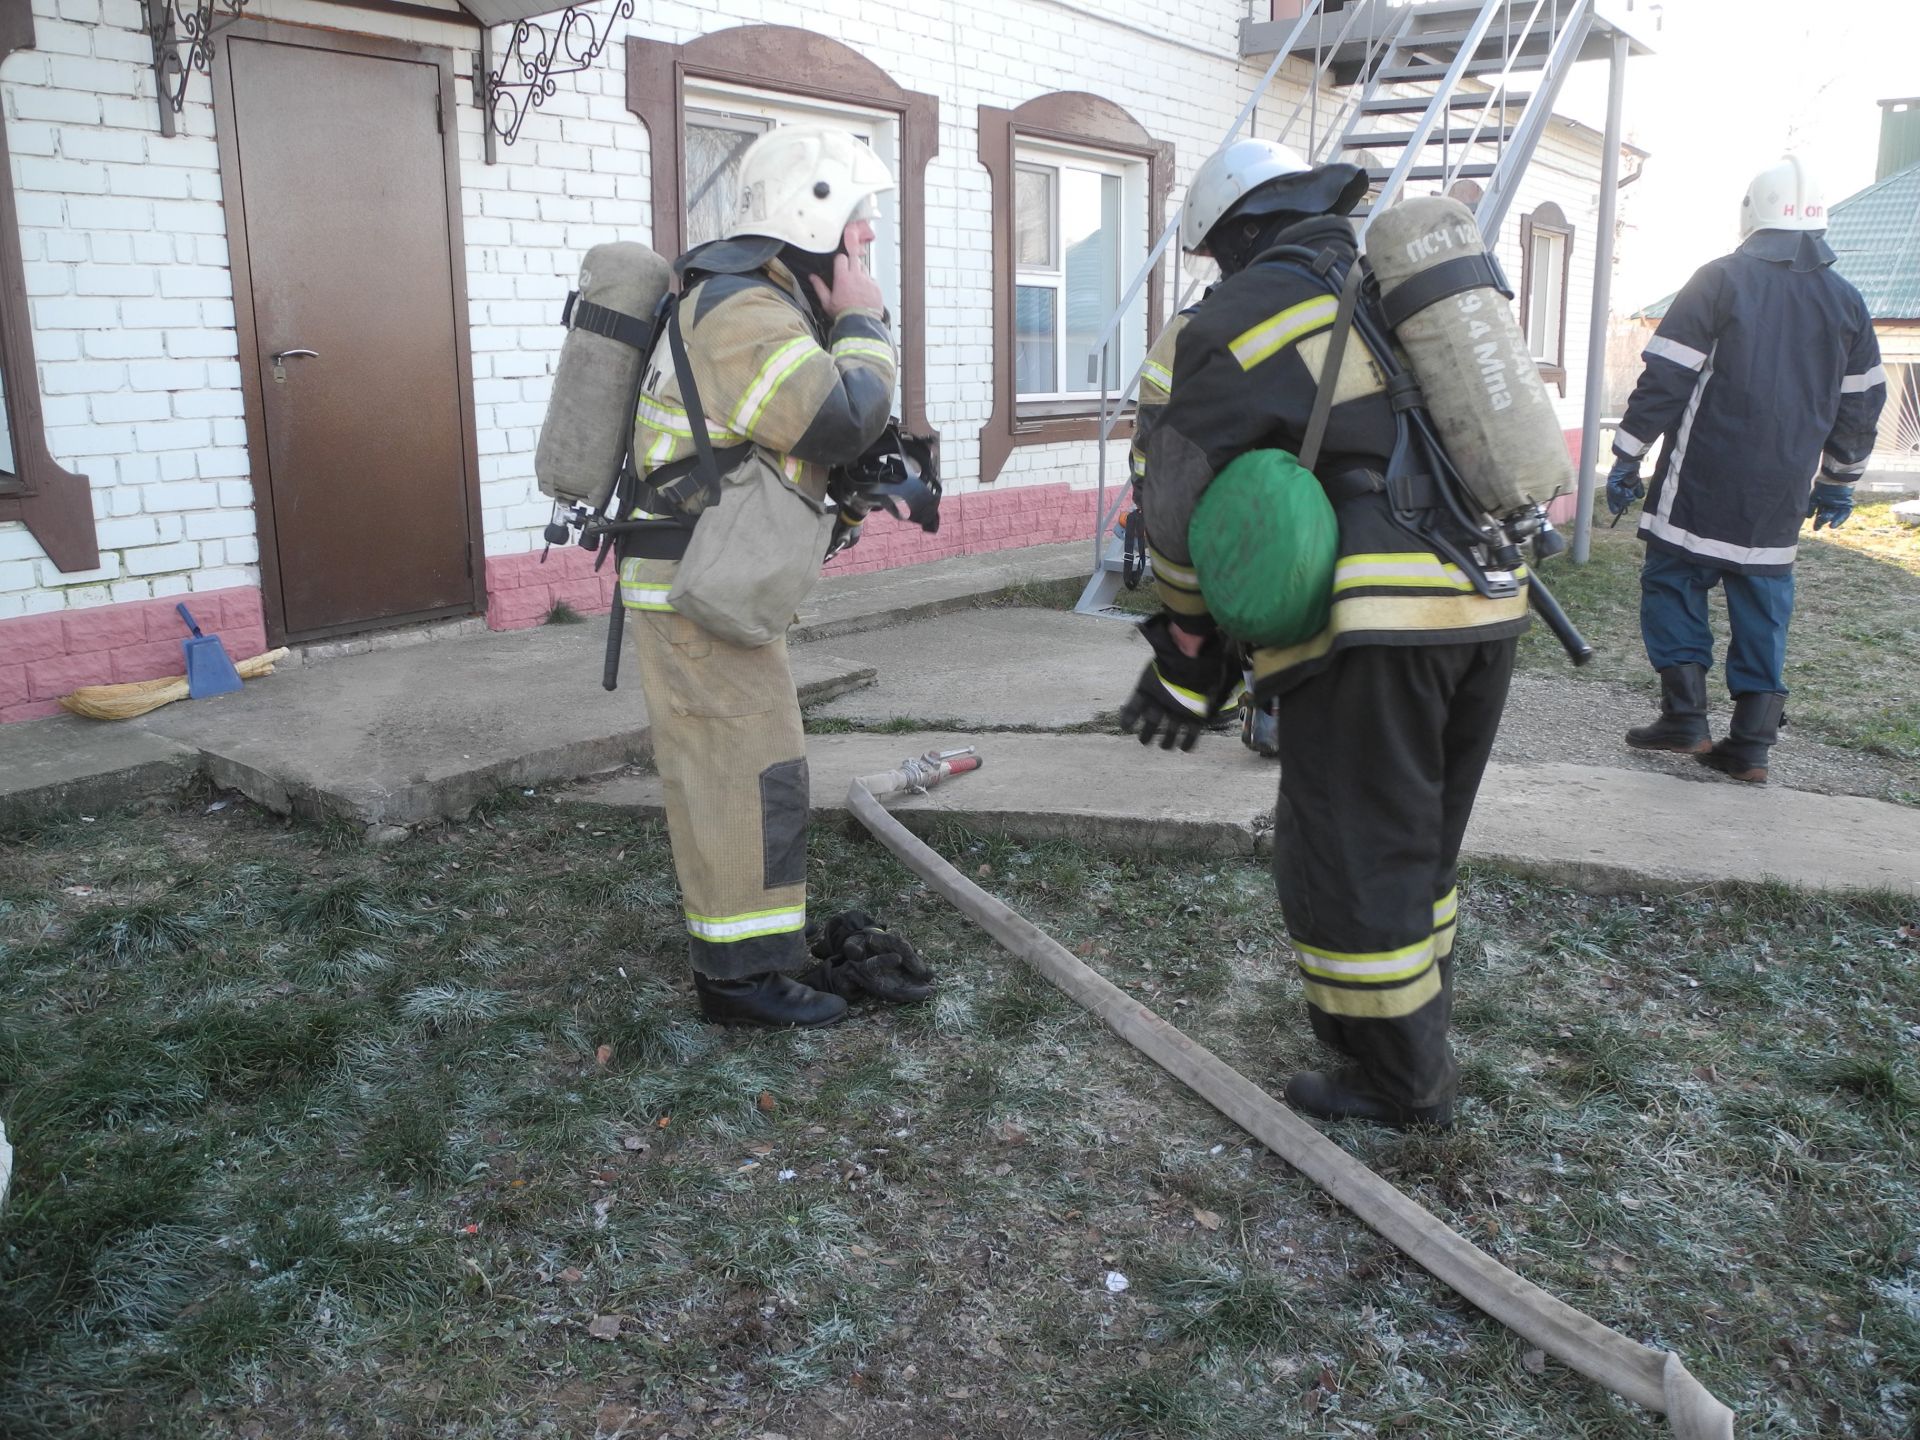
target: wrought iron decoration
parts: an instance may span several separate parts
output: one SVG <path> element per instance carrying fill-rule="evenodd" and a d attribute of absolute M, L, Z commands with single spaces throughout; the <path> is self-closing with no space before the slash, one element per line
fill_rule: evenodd
<path fill-rule="evenodd" d="M 620 0 L 606 17 L 605 27 L 596 33 L 591 13 L 571 6 L 549 21 L 528 19 L 516 22 L 513 37 L 497 68 L 488 70 L 486 82 L 487 124 L 508 145 L 513 144 L 529 110 L 542 105 L 557 89 L 555 77 L 587 71 L 608 43 L 617 20 L 633 17 L 635 0 Z"/>
<path fill-rule="evenodd" d="M 175 135 L 175 117 L 184 107 L 185 93 L 194 71 L 210 74 L 214 37 L 240 18 L 249 0 L 184 0 L 145 0 L 148 30 L 153 48 L 161 135 Z"/>

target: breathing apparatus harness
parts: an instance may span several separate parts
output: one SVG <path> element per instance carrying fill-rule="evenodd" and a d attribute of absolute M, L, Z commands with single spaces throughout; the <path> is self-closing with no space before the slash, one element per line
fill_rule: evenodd
<path fill-rule="evenodd" d="M 1301 465 L 1314 470 L 1328 420 L 1349 334 L 1357 333 L 1384 377 L 1395 420 L 1395 439 L 1384 474 L 1366 469 L 1319 477 L 1335 504 L 1360 494 L 1385 491 L 1395 523 L 1458 567 L 1483 597 L 1500 600 L 1518 594 L 1522 544 L 1531 540 L 1536 562 L 1566 548 L 1539 506 L 1498 519 L 1482 514 L 1436 433 L 1418 379 L 1400 363 L 1391 341 L 1378 284 L 1360 255 L 1344 262 L 1336 250 L 1282 244 L 1262 252 L 1252 264 L 1276 263 L 1339 297 L 1340 302 L 1301 454 Z M 1534 570 L 1527 575 L 1529 601 L 1578 666 L 1592 659 L 1593 649 L 1572 624 Z M 1504 278 L 1488 256 L 1500 292 L 1512 298 Z"/>
<path fill-rule="evenodd" d="M 715 450 L 707 430 L 704 411 L 679 322 L 679 302 L 696 280 L 688 275 L 681 294 L 666 293 L 644 326 L 632 317 L 569 295 L 561 322 L 571 328 L 587 328 L 631 346 L 649 360 L 664 336 L 690 425 L 695 454 L 643 476 L 633 448 L 631 423 L 615 483 L 604 502 L 591 512 L 581 501 L 557 511 L 542 533 L 548 550 L 571 540 L 595 556 L 596 573 L 612 558 L 617 572 L 626 558 L 677 560 L 684 555 L 700 513 L 720 499 L 724 475 L 741 462 L 752 442 Z M 861 516 L 878 507 L 931 533 L 938 530 L 941 495 L 935 440 L 903 433 L 899 419 L 890 418 L 880 436 L 856 462 L 832 471 L 827 491 L 839 506 Z M 605 690 L 616 690 L 626 609 L 617 594 L 610 609 L 602 681 Z M 624 414 L 636 414 L 651 365 L 640 365 Z M 793 298 L 772 280 L 754 276 L 789 302 Z M 837 534 L 827 559 L 852 541 Z"/>

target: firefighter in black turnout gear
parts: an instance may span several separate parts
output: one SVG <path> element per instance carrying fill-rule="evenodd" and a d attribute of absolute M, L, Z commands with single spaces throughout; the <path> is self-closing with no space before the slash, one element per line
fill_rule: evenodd
<path fill-rule="evenodd" d="M 1122 712 L 1123 725 L 1185 742 L 1232 696 L 1241 656 L 1210 618 L 1189 547 L 1189 523 L 1209 482 L 1241 453 L 1266 447 L 1301 454 L 1321 384 L 1333 386 L 1315 471 L 1333 504 L 1340 534 L 1328 621 L 1316 635 L 1289 648 L 1251 651 L 1256 700 L 1277 699 L 1282 773 L 1276 814 L 1275 877 L 1315 1034 L 1342 1057 L 1338 1067 L 1294 1074 L 1284 1092 L 1294 1109 L 1320 1118 L 1445 1125 L 1451 1123 L 1457 1075 L 1448 1040 L 1458 852 L 1505 702 L 1517 638 L 1528 624 L 1525 571 L 1503 576 L 1505 595 L 1485 596 L 1462 567 L 1486 559 L 1418 475 L 1386 484 L 1398 430 L 1385 376 L 1357 330 L 1336 346 L 1340 290 L 1359 257 L 1349 213 L 1368 187 L 1353 165 L 1311 166 L 1279 145 L 1243 139 L 1214 154 L 1194 177 L 1183 222 L 1183 247 L 1217 261 L 1225 277 L 1186 321 L 1174 349 L 1170 394 L 1149 425 L 1136 488 L 1165 610 L 1144 628 L 1156 654 Z M 1331 348 L 1342 352 L 1337 375 L 1323 375 Z"/>

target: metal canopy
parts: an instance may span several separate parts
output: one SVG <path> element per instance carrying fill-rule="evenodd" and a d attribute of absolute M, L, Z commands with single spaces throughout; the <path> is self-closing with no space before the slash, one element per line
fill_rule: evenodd
<path fill-rule="evenodd" d="M 491 27 L 511 25 L 540 16 L 552 14 L 571 8 L 564 4 L 556 4 L 551 0 L 460 0 L 458 8 L 468 14 L 480 24 Z"/>

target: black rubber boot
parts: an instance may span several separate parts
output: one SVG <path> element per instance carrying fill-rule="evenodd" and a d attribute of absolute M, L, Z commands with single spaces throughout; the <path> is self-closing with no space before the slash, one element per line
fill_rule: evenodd
<path fill-rule="evenodd" d="M 1440 1129 L 1450 1128 L 1453 1122 L 1453 1099 L 1426 1106 L 1402 1106 L 1372 1091 L 1357 1067 L 1342 1067 L 1332 1071 L 1300 1071 L 1290 1078 L 1284 1090 L 1284 1099 L 1295 1111 L 1322 1120 L 1360 1119 L 1399 1130 L 1423 1125 Z"/>
<path fill-rule="evenodd" d="M 776 1028 L 809 1028 L 836 1024 L 847 1014 L 847 1002 L 841 997 L 813 990 L 777 972 L 736 979 L 716 979 L 694 972 L 694 981 L 704 1019 L 722 1024 Z"/>
<path fill-rule="evenodd" d="M 1748 783 L 1767 783 L 1769 751 L 1777 741 L 1787 697 L 1775 692 L 1759 692 L 1737 696 L 1728 736 L 1699 757 L 1702 763 L 1734 779 Z"/>
<path fill-rule="evenodd" d="M 1707 718 L 1706 668 L 1696 664 L 1682 664 L 1661 670 L 1661 714 L 1655 723 L 1626 731 L 1626 744 L 1635 749 L 1681 752 L 1705 756 L 1712 744 Z"/>

